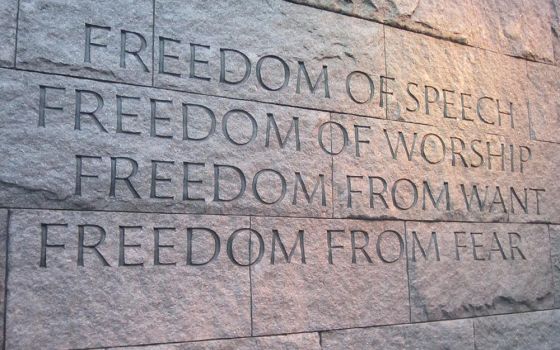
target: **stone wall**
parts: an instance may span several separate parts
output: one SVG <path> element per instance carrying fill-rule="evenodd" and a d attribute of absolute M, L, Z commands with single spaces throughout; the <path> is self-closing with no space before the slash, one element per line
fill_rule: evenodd
<path fill-rule="evenodd" d="M 215 1 L 193 0 L 3 0 L 0 4 L 0 147 L 0 247 L 2 344 L 5 349 L 394 349 L 556 349 L 560 347 L 560 186 L 555 168 L 560 162 L 560 82 L 559 3 L 555 0 L 392 1 L 278 0 Z"/>

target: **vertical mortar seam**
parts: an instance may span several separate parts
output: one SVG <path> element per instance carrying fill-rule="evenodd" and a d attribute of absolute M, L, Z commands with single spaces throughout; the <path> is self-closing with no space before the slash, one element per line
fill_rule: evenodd
<path fill-rule="evenodd" d="M 409 313 L 409 323 L 412 323 L 412 318 L 411 314 L 412 314 L 411 293 L 411 289 L 410 285 L 411 285 L 409 270 L 409 266 L 408 247 L 408 242 L 407 235 L 408 237 L 407 226 L 407 221 L 404 221 L 405 237 L 405 249 L 406 267 L 407 285 L 408 289 Z"/>
<path fill-rule="evenodd" d="M 535 140 L 537 139 L 536 134 L 533 129 L 533 125 L 531 117 L 530 103 L 529 98 L 527 91 L 528 84 L 530 84 L 529 70 L 529 66 L 527 61 L 524 62 L 525 67 L 526 75 L 525 79 L 526 83 L 523 87 L 523 90 L 525 94 L 526 98 L 527 119 L 528 123 L 528 134 L 529 140 Z"/>
<path fill-rule="evenodd" d="M 384 54 L 385 76 L 388 77 L 387 53 L 386 47 L 387 45 L 386 40 L 386 36 L 385 25 L 383 25 L 383 44 Z M 388 96 L 386 96 L 385 105 L 384 107 L 385 111 L 385 118 L 387 121 L 388 117 Z M 384 87 L 380 86 L 380 90 Z"/>
<path fill-rule="evenodd" d="M 9 259 L 8 261 L 9 245 L 9 237 L 11 217 L 11 210 L 8 210 L 5 225 L 6 240 L 5 243 L 5 263 L 4 270 L 5 268 L 4 275 L 5 273 L 4 280 L 4 292 L 3 290 L 4 295 L 3 324 L 3 328 L 2 333 L 3 331 L 2 349 L 4 350 L 6 349 L 7 321 L 7 311 L 8 289 L 8 271 L 9 273 L 8 265 Z"/>
<path fill-rule="evenodd" d="M 331 218 L 334 218 L 335 208 L 335 199 L 334 195 L 335 191 L 334 188 L 335 184 L 334 179 L 334 162 L 333 145 L 333 141 L 332 116 L 332 112 L 329 112 L 329 121 L 332 123 L 329 125 L 330 133 L 330 149 L 331 155 L 330 153 L 331 159 Z"/>
<path fill-rule="evenodd" d="M 16 66 L 17 58 L 18 40 L 19 24 L 20 4 L 20 0 L 17 1 L 16 19 L 16 23 L 15 40 L 14 50 L 13 65 L 14 69 Z"/>
<path fill-rule="evenodd" d="M 473 344 L 473 350 L 476 350 L 476 344 L 475 327 L 475 320 L 473 319 L 471 320 L 472 324 L 472 330 L 473 342 L 472 340 Z"/>
<path fill-rule="evenodd" d="M 250 228 L 249 235 L 249 267 L 248 265 L 249 273 L 249 277 L 250 309 L 250 336 L 252 337 L 254 333 L 253 330 L 253 300 L 252 279 L 252 267 L 250 263 L 251 263 L 252 244 L 252 215 L 248 217 L 250 221 L 249 228 Z"/>
<path fill-rule="evenodd" d="M 552 282 L 551 288 L 553 295 L 553 308 L 557 307 L 557 296 L 555 292 L 555 286 L 554 271 L 555 265 L 554 267 L 554 262 L 552 258 L 552 244 L 553 244 L 552 240 L 551 229 L 551 225 L 547 223 L 547 228 L 549 240 L 549 255 L 551 271 L 551 284 Z"/>

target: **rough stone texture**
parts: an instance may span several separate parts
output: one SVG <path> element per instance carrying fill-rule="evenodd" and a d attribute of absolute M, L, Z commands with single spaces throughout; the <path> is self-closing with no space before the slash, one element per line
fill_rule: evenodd
<path fill-rule="evenodd" d="M 193 216 L 181 215 L 22 210 L 14 210 L 11 218 L 10 231 L 7 325 L 6 342 L 8 349 L 27 349 L 95 347 L 129 344 L 159 343 L 230 337 L 241 337 L 250 335 L 249 269 L 232 264 L 225 253 L 226 240 L 234 230 L 249 227 L 249 219 L 240 217 Z M 222 251 L 215 260 L 203 266 L 186 266 L 186 233 L 188 227 L 204 227 L 214 230 L 222 241 Z M 100 225 L 106 232 L 105 241 L 99 245 L 99 250 L 110 266 L 105 266 L 92 249 L 84 249 L 83 266 L 78 266 L 78 225 Z M 46 267 L 40 267 L 42 224 L 67 223 L 67 227 L 49 227 L 47 244 L 65 244 L 65 248 L 46 248 Z M 193 236 L 193 260 L 209 258 L 212 250 L 205 250 L 211 239 L 194 231 Z M 160 248 L 160 260 L 165 263 L 176 262 L 175 266 L 154 266 L 154 227 L 175 228 L 175 231 L 163 229 L 160 234 L 160 245 L 174 244 L 176 248 Z M 120 226 L 142 226 L 142 229 L 126 229 L 125 245 L 141 244 L 142 247 L 125 248 L 124 263 L 144 262 L 144 266 L 123 266 L 120 262 Z M 84 231 L 84 244 L 93 244 L 100 239 L 99 229 L 86 227 Z M 242 244 L 233 246 L 233 251 L 239 254 Z"/>
<path fill-rule="evenodd" d="M 20 7 L 17 60 L 16 64 L 20 68 L 78 76 L 151 85 L 152 81 L 152 66 L 153 0 L 103 0 L 94 2 L 86 0 L 67 1 L 63 0 L 21 0 Z M 108 46 L 105 47 L 92 46 L 90 50 L 90 62 L 85 62 L 86 23 L 97 26 L 110 27 L 110 30 L 98 29 L 91 29 L 91 42 Z M 139 34 L 145 39 L 145 48 L 139 53 L 144 65 L 132 54 L 125 55 L 123 68 L 121 61 L 121 46 L 122 30 L 135 33 L 126 34 L 126 50 L 135 52 L 141 48 L 142 43 Z"/>
<path fill-rule="evenodd" d="M 551 251 L 552 267 L 554 284 L 555 298 L 555 307 L 560 307 L 560 226 L 556 225 L 550 225 L 549 229 L 551 244 Z"/>
<path fill-rule="evenodd" d="M 8 229 L 8 210 L 0 209 L 0 309 L 3 313 L 5 309 L 5 292 L 6 284 L 5 286 L 6 262 L 6 249 Z M 4 320 L 3 316 L 0 320 L 0 343 L 3 343 L 4 339 Z"/>
<path fill-rule="evenodd" d="M 518 59 L 393 28 L 386 28 L 387 56 L 387 75 L 396 79 L 389 86 L 393 85 L 394 96 L 389 96 L 388 111 L 388 119 L 434 125 L 446 130 L 477 130 L 492 134 L 509 135 L 518 135 L 520 139 L 529 138 L 526 91 L 526 66 L 523 60 Z M 513 129 L 510 116 L 498 113 L 498 104 L 495 100 L 500 100 L 500 111 L 509 113 L 509 103 L 512 103 Z M 483 119 L 479 118 L 477 112 L 478 100 L 483 97 L 489 97 L 493 100 L 482 100 L 480 111 Z M 455 92 L 445 92 L 448 105 L 444 105 L 444 89 Z M 465 108 L 462 109 L 461 94 L 470 94 L 463 97 Z M 438 100 L 434 103 L 426 103 L 426 95 L 431 101 Z M 411 92 L 418 101 L 418 105 L 410 94 Z M 444 111 L 447 107 L 447 117 Z"/>
<path fill-rule="evenodd" d="M 552 15 L 552 1 L 546 0 L 473 0 L 473 4 L 477 10 L 477 16 L 479 23 L 475 31 L 474 45 L 507 54 L 534 60 L 551 62 L 554 60 L 551 25 Z"/>
<path fill-rule="evenodd" d="M 5 0 L 0 3 L 0 42 L 2 43 L 0 46 L 0 66 L 13 66 L 14 62 L 17 20 L 17 10 L 18 0 Z"/>
<path fill-rule="evenodd" d="M 230 262 L 225 252 L 225 241 L 234 230 L 248 227 L 250 219 L 238 217 L 210 217 L 178 215 L 53 211 L 15 210 L 11 218 L 10 231 L 7 327 L 7 349 L 71 348 L 180 341 L 214 338 L 246 336 L 250 334 L 250 314 L 249 271 Z M 187 227 L 205 227 L 214 230 L 220 237 L 224 251 L 212 262 L 203 266 L 186 266 L 186 231 Z M 99 245 L 99 250 L 110 266 L 105 266 L 92 249 L 84 249 L 83 266 L 78 266 L 78 225 L 100 225 L 106 232 L 105 241 Z M 47 244 L 65 244 L 65 248 L 46 248 L 46 267 L 40 267 L 41 251 L 42 223 L 67 223 L 67 227 L 49 227 Z M 129 263 L 145 262 L 143 266 L 122 266 L 119 252 L 120 226 L 143 226 L 142 230 L 130 228 L 126 232 L 125 244 L 142 244 L 141 248 L 126 248 L 124 262 Z M 174 231 L 163 229 L 160 235 L 160 245 L 174 244 L 176 248 L 160 248 L 161 262 L 177 262 L 175 266 L 154 266 L 154 227 L 175 228 Z M 211 252 L 202 252 L 206 244 L 212 244 L 210 239 L 202 239 L 195 231 L 193 243 L 193 260 L 208 258 Z M 85 227 L 84 244 L 94 244 L 100 238 L 99 229 Z M 240 251 L 241 244 L 233 247 L 235 253 Z"/>
<path fill-rule="evenodd" d="M 267 249 L 262 262 L 253 266 L 251 270 L 253 314 L 253 331 L 255 335 L 344 328 L 408 322 L 409 316 L 405 253 L 403 248 L 399 259 L 399 241 L 394 233 L 380 234 L 390 229 L 401 235 L 404 229 L 402 222 L 374 222 L 350 220 L 252 218 L 250 227 L 262 235 L 266 247 L 271 245 L 273 230 L 277 230 L 289 255 L 299 230 L 304 230 L 305 266 L 302 262 L 299 248 L 295 250 L 290 263 L 286 263 L 279 246 L 276 247 L 275 264 L 271 264 L 271 249 Z M 361 230 L 368 233 L 369 244 L 364 248 L 372 262 L 368 262 L 361 250 L 356 252 L 356 264 L 352 263 L 351 230 Z M 329 265 L 328 230 L 344 230 L 344 232 L 332 233 L 332 246 L 341 245 L 345 247 L 332 249 L 332 264 Z M 356 246 L 363 246 L 366 242 L 362 233 L 355 233 Z M 382 262 L 376 251 L 376 244 L 379 240 L 381 253 L 389 263 Z M 255 249 L 257 246 L 256 234 L 252 235 Z"/>
<path fill-rule="evenodd" d="M 298 334 L 294 334 L 277 336 L 245 338 L 239 339 L 206 341 L 189 343 L 156 345 L 152 346 L 138 347 L 128 347 L 125 349 L 134 350 L 234 350 L 260 350 L 264 349 L 271 350 L 320 350 L 321 348 L 319 341 L 319 337 L 317 333 L 302 333 Z"/>
<path fill-rule="evenodd" d="M 514 350 L 537 349 L 547 350 L 558 349 L 560 342 L 560 314 L 560 310 L 536 312 L 479 318 L 474 319 L 475 335 L 475 350 L 491 349 L 502 350 Z"/>
<path fill-rule="evenodd" d="M 266 104 L 200 96 L 157 89 L 118 85 L 31 73 L 2 70 L 1 98 L 3 102 L 1 138 L 5 154 L 0 163 L 4 170 L 0 178 L 0 194 L 4 202 L 17 207 L 154 211 L 233 214 L 276 215 L 327 217 L 332 216 L 331 165 L 334 161 L 335 217 L 416 219 L 419 215 L 433 220 L 500 221 L 540 221 L 557 222 L 559 208 L 555 204 L 560 185 L 555 179 L 554 165 L 557 161 L 559 145 L 530 141 L 517 136 L 500 136 L 465 130 L 448 131 L 446 127 L 433 127 L 345 115 L 332 114 L 332 120 L 347 129 L 349 143 L 333 160 L 319 145 L 319 130 L 329 119 L 329 113 Z M 213 110 L 217 121 L 214 135 L 203 141 L 183 140 L 182 103 L 201 104 Z M 227 203 L 214 200 L 214 164 L 230 165 L 240 168 L 246 176 L 246 190 L 239 199 Z M 251 113 L 257 126 L 254 140 L 246 145 L 236 145 L 227 139 L 223 131 L 224 115 L 235 108 Z M 105 132 L 87 115 L 82 115 L 81 130 L 75 130 L 76 89 L 84 89 L 99 93 L 105 104 L 96 115 Z M 115 196 L 111 196 L 111 157 L 130 157 L 138 163 L 138 173 L 130 179 L 140 198 L 135 198 L 122 179 L 115 182 Z M 396 181 L 403 178 L 411 179 L 417 188 L 418 200 L 410 210 L 401 210 L 396 207 L 391 191 Z M 252 127 L 247 117 L 235 112 L 227 125 L 231 138 L 240 144 L 250 139 Z M 210 127 L 209 117 L 198 107 L 192 107 L 187 131 L 191 137 L 203 138 Z M 220 176 L 220 198 L 232 198 L 240 191 L 241 185 L 235 172 L 225 169 Z M 377 196 L 371 208 L 367 176 L 381 176 L 387 181 L 387 210 Z M 465 168 L 458 156 L 454 167 L 452 147 L 461 147 L 455 137 L 465 141 L 465 157 L 470 164 L 478 164 L 479 158 L 470 148 L 474 139 L 485 160 L 481 166 Z M 435 200 L 447 181 L 452 205 L 448 211 L 443 200 L 435 210 L 422 182 L 427 180 Z M 203 180 L 203 184 L 189 183 L 189 196 L 206 200 L 184 200 L 183 162 L 201 162 L 207 165 L 190 167 L 191 181 Z M 330 132 L 334 137 L 333 153 L 342 149 L 340 128 L 332 124 L 323 129 L 324 150 L 330 150 Z M 76 193 L 76 155 L 101 156 L 101 160 L 83 158 L 82 174 L 98 175 L 99 178 L 82 178 L 81 196 Z M 122 113 L 138 114 L 137 118 L 123 116 L 122 128 L 141 135 L 117 133 L 117 95 L 136 97 L 140 100 L 123 99 Z M 385 132 L 395 150 L 401 131 L 410 148 L 416 132 L 415 152 L 411 161 L 407 159 L 401 141 L 396 161 L 393 157 Z M 155 116 L 172 120 L 155 120 L 156 134 L 173 135 L 172 139 L 151 136 L 151 114 L 150 99 L 173 100 L 173 105 L 157 102 Z M 45 95 L 46 106 L 64 107 L 63 111 L 46 109 L 44 121 L 45 127 L 39 126 L 41 85 L 66 88 L 63 90 L 47 89 Z M 402 181 L 397 187 L 396 198 L 402 208 L 412 201 L 410 186 Z M 281 198 L 282 184 L 277 174 L 267 170 L 257 178 L 257 188 L 261 201 L 254 195 L 253 184 L 256 173 L 266 169 L 279 171 L 286 180 L 284 197 L 275 204 L 265 204 Z M 422 139 L 427 134 L 437 134 L 446 145 L 445 160 L 432 165 L 425 158 L 438 161 L 441 157 L 441 149 L 435 135 L 429 138 L 422 157 Z M 501 170 L 500 158 L 492 157 L 492 169 L 488 170 L 487 141 L 493 153 L 499 152 L 502 143 L 505 148 L 505 171 Z M 268 114 L 273 114 L 285 146 L 281 148 L 271 123 L 269 134 L 269 147 L 266 147 Z M 90 91 L 82 94 L 83 111 L 93 111 L 98 103 Z M 300 174 L 310 195 L 323 174 L 324 192 L 320 185 L 308 204 L 296 173 Z M 171 178 L 171 182 L 157 181 L 152 185 L 152 160 L 175 161 L 157 165 L 157 178 Z M 130 161 L 121 159 L 116 162 L 118 176 L 130 175 Z M 531 158 L 520 173 L 520 146 L 531 149 Z M 299 118 L 300 151 L 296 149 L 294 129 L 288 134 L 294 117 Z M 352 189 L 363 193 L 352 193 L 352 208 L 348 204 L 348 175 L 365 177 L 353 181 Z M 471 195 L 474 184 L 478 186 L 480 199 L 486 206 L 481 210 Z M 355 125 L 370 127 L 359 129 L 360 145 L 360 157 L 356 155 Z M 514 145 L 514 173 L 511 168 L 510 145 Z M 374 181 L 375 191 L 381 190 L 381 181 Z M 527 213 L 520 204 L 524 202 L 526 189 Z M 472 207 L 467 206 L 461 183 Z M 538 209 L 536 192 L 531 189 L 540 189 Z M 504 201 L 503 207 L 496 186 L 500 186 L 500 193 Z M 519 201 L 511 194 L 512 186 Z"/>
<path fill-rule="evenodd" d="M 172 212 L 316 216 L 331 216 L 331 158 L 318 144 L 319 125 L 329 120 L 328 113 L 250 102 L 207 97 L 157 89 L 79 80 L 71 78 L 4 70 L 0 87 L 2 103 L 0 141 L 5 155 L 0 162 L 3 169 L 0 179 L 0 195 L 4 203 L 19 207 L 62 208 Z M 216 117 L 215 133 L 203 141 L 183 140 L 183 103 L 199 104 L 211 109 Z M 214 198 L 214 164 L 237 166 L 246 176 L 246 190 L 238 200 L 220 202 Z M 76 90 L 82 89 L 97 92 L 105 105 L 95 116 L 107 132 L 103 132 L 91 116 L 82 115 L 81 130 L 75 130 Z M 115 181 L 115 195 L 111 195 L 111 157 L 129 157 L 138 163 L 137 174 L 129 179 L 140 197 L 136 198 L 123 179 Z M 207 113 L 199 107 L 190 107 L 187 130 L 190 137 L 203 139 L 208 133 L 211 123 Z M 220 199 L 231 199 L 242 190 L 242 183 L 234 169 L 222 168 L 219 175 Z M 44 127 L 39 126 L 40 85 L 62 87 L 66 90 L 47 89 L 45 95 L 46 106 L 64 107 L 63 111 L 47 109 L 44 114 Z M 122 129 L 141 134 L 117 133 L 117 94 L 140 99 L 122 101 L 122 113 L 137 114 L 137 117 L 122 116 Z M 82 174 L 97 175 L 98 179 L 82 177 L 80 196 L 76 190 L 76 155 L 99 156 L 103 159 L 82 158 Z M 254 129 L 248 116 L 235 112 L 229 114 L 227 128 L 229 137 L 238 143 L 250 141 L 255 130 L 254 140 L 245 145 L 236 145 L 227 139 L 223 130 L 225 113 L 237 109 L 251 113 L 256 124 Z M 189 180 L 203 183 L 189 183 L 187 196 L 204 200 L 185 199 L 184 173 L 183 162 L 205 163 L 205 167 L 193 165 L 189 168 Z M 132 161 L 116 159 L 116 175 L 122 177 L 131 175 Z M 93 111 L 98 105 L 94 94 L 82 92 L 82 111 Z M 270 124 L 269 143 L 267 148 L 267 113 L 274 116 L 284 147 L 280 147 L 274 125 Z M 294 117 L 299 118 L 300 151 L 297 147 L 293 129 L 286 139 Z M 152 119 L 150 99 L 169 100 L 174 103 L 156 103 L 156 118 L 170 118 L 170 121 Z M 157 164 L 156 174 L 157 178 L 170 178 L 171 182 L 159 179 L 154 186 L 152 160 L 173 161 L 174 164 Z M 257 172 L 266 169 L 277 171 L 284 177 L 285 187 L 283 198 L 281 177 L 271 171 L 264 171 L 254 182 Z M 155 120 L 155 134 L 171 135 L 172 139 L 152 136 L 151 120 Z M 297 176 L 303 180 L 310 198 L 308 202 Z M 320 175 L 324 178 L 324 192 L 320 184 Z M 260 201 L 254 193 L 255 183 Z M 317 192 L 312 195 L 317 183 Z M 174 198 L 155 198 L 169 196 Z"/>
<path fill-rule="evenodd" d="M 527 58 L 533 60 L 552 62 L 554 58 L 553 47 L 558 48 L 558 17 L 552 4 L 557 5 L 555 1 L 543 0 L 474 0 L 470 1 L 412 0 L 397 1 L 385 0 L 355 1 L 333 0 L 287 0 L 296 3 L 303 4 L 327 10 L 368 19 L 447 40 L 487 49 L 509 55 Z"/>
<path fill-rule="evenodd" d="M 544 309 L 552 307 L 554 302 L 549 253 L 549 238 L 546 225 L 439 223 L 407 223 L 408 266 L 410 289 L 412 322 L 468 317 Z M 428 246 L 432 232 L 436 232 L 440 258 L 439 262 L 435 253 L 435 244 Z M 495 231 L 506 258 L 502 257 L 497 243 L 493 237 Z M 418 239 L 426 254 L 426 259 L 412 233 L 417 232 Z M 522 259 L 518 249 L 510 249 L 517 245 L 526 259 Z M 517 233 L 519 237 L 508 235 L 512 232 Z M 466 232 L 456 236 L 454 232 Z M 456 248 L 460 256 L 458 262 Z M 457 247 L 465 244 L 465 248 Z M 415 247 L 413 256 L 413 242 Z"/>
<path fill-rule="evenodd" d="M 468 130 L 456 130 L 441 126 L 435 127 L 346 115 L 332 114 L 332 120 L 340 126 L 332 125 L 333 140 L 332 153 L 338 153 L 333 160 L 334 216 L 344 218 L 403 219 L 412 220 L 420 218 L 427 220 L 527 222 L 557 221 L 560 214 L 556 201 L 560 188 L 555 173 L 559 145 L 518 139 L 514 137 L 485 134 Z M 492 154 L 499 154 L 504 144 L 504 168 L 499 157 L 488 157 L 488 142 Z M 349 142 L 343 147 L 342 127 L 347 131 Z M 524 163 L 522 173 L 519 158 L 528 159 L 528 147 L 532 158 Z M 411 155 L 410 160 L 404 146 L 403 138 Z M 464 158 L 464 162 L 454 153 L 459 151 Z M 483 162 L 472 147 L 484 157 Z M 511 157 L 511 145 L 515 153 Z M 442 143 L 446 146 L 444 154 Z M 446 195 L 446 183 L 449 200 Z M 466 145 L 461 148 L 461 141 Z"/>
<path fill-rule="evenodd" d="M 417 32 L 439 37 L 458 42 L 467 43 L 472 43 L 473 35 L 473 30 L 476 26 L 475 16 L 476 10 L 471 1 L 465 0 L 451 2 L 438 0 L 411 0 L 397 1 L 385 0 L 355 1 L 333 0 L 287 0 L 296 3 L 305 4 L 323 9 L 377 21 L 404 28 Z"/>
<path fill-rule="evenodd" d="M 560 62 L 560 0 L 248 0 L 244 1 L 164 0 L 4 0 L 0 5 L 0 306 L 0 345 L 7 349 L 347 349 L 553 349 L 559 347 L 560 309 L 560 296 L 560 188 L 557 171 L 560 162 L 559 71 L 553 64 Z M 513 118 L 507 114 L 511 102 Z"/>
<path fill-rule="evenodd" d="M 359 350 L 367 348 L 372 349 L 397 350 L 428 350 L 437 349 L 460 350 L 473 350 L 473 320 L 457 320 L 420 324 L 391 326 L 324 332 L 321 336 L 323 350 Z"/>
<path fill-rule="evenodd" d="M 530 97 L 529 104 L 529 114 L 531 125 L 532 138 L 538 140 L 560 143 L 560 136 L 558 132 L 560 125 L 560 68 L 550 65 L 528 62 L 528 93 Z"/>
<path fill-rule="evenodd" d="M 187 7 L 183 1 L 156 1 L 156 39 L 161 36 L 182 42 L 165 41 L 165 55 L 178 55 L 180 59 L 164 58 L 164 70 L 181 76 L 157 73 L 155 77 L 155 86 L 176 88 L 197 92 L 265 101 L 381 117 L 385 115 L 384 109 L 379 106 L 379 76 L 385 72 L 384 62 L 383 27 L 376 23 L 288 3 L 280 0 L 258 1 L 260 0 L 210 2 L 202 0 L 190 1 Z M 267 55 L 275 55 L 284 60 L 290 71 L 290 77 L 286 87 L 277 91 L 268 91 L 257 82 L 256 69 L 258 60 Z M 251 62 L 251 74 L 244 83 L 233 85 L 220 82 L 220 48 L 235 49 L 245 54 Z M 346 90 L 346 76 L 353 71 L 367 72 L 375 82 L 375 96 L 370 103 L 357 104 L 348 97 Z M 266 58 L 261 69 L 263 82 L 274 89 L 281 87 L 285 77 L 280 63 Z M 324 84 L 318 85 L 315 93 L 311 93 L 302 73 L 299 93 L 297 93 L 299 61 L 304 62 L 311 83 L 315 84 L 323 66 L 328 66 L 330 98 L 325 98 Z M 241 80 L 246 67 L 238 54 L 229 54 L 226 75 L 229 80 Z M 361 101 L 368 98 L 366 77 L 357 76 L 352 81 L 352 90 Z M 191 78 L 191 43 L 210 46 L 210 48 L 195 47 L 196 59 L 210 63 L 195 63 L 195 75 L 206 77 L 209 81 Z M 158 41 L 154 59 L 159 73 L 160 51 Z"/>

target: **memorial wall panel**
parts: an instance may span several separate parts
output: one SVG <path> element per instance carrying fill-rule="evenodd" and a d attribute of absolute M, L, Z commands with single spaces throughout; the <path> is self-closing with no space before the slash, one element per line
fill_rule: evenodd
<path fill-rule="evenodd" d="M 560 187 L 556 170 L 560 161 L 558 67 L 554 64 L 558 38 L 557 0 L 400 1 L 276 0 L 221 1 L 180 0 L 5 0 L 0 3 L 0 308 L 0 345 L 2 349 L 466 349 L 554 349 L 558 341 L 560 294 Z"/>

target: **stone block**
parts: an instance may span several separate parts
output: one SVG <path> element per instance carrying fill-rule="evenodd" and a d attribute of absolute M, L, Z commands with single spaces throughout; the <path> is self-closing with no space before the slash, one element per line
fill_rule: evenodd
<path fill-rule="evenodd" d="M 454 320 L 448 321 L 416 324 L 354 329 L 324 332 L 321 335 L 323 350 L 358 350 L 365 349 L 404 350 L 428 350 L 437 349 L 460 350 L 473 350 L 473 320 Z"/>
<path fill-rule="evenodd" d="M 525 61 L 503 55 L 426 36 L 394 28 L 386 28 L 387 56 L 387 75 L 395 80 L 389 82 L 389 89 L 394 95 L 387 95 L 388 103 L 388 119 L 437 126 L 442 129 L 479 131 L 490 134 L 509 135 L 529 139 L 526 91 L 526 68 Z"/>
<path fill-rule="evenodd" d="M 18 4 L 18 0 L 5 0 L 0 3 L 0 41 L 2 44 L 0 47 L 0 66 L 9 67 L 14 65 L 16 38 L 17 20 Z"/>
<path fill-rule="evenodd" d="M 384 106 L 380 106 L 379 77 L 385 73 L 383 37 L 383 27 L 379 24 L 355 18 L 340 16 L 336 14 L 308 7 L 297 6 L 280 0 L 261 1 L 257 0 L 209 2 L 202 0 L 190 1 L 186 7 L 184 1 L 155 1 L 155 58 L 156 65 L 155 86 L 184 90 L 193 92 L 285 104 L 316 109 L 341 111 L 385 118 Z M 370 90 L 370 82 L 375 88 Z"/>
<path fill-rule="evenodd" d="M 413 322 L 449 319 L 547 309 L 553 306 L 554 302 L 550 264 L 548 234 L 546 225 L 481 223 L 477 224 L 461 223 L 407 223 L 408 271 L 410 283 L 411 316 Z"/>
<path fill-rule="evenodd" d="M 11 217 L 8 269 L 9 267 L 6 337 L 6 349 L 39 349 L 105 347 L 120 345 L 173 342 L 247 336 L 251 333 L 249 269 L 232 264 L 226 253 L 226 242 L 235 230 L 249 228 L 249 218 L 229 216 L 200 216 L 112 212 L 14 210 Z M 241 236 L 230 249 L 233 254 L 241 254 L 245 249 Z M 222 247 L 218 250 L 214 247 L 218 240 Z M 217 256 L 211 261 L 213 251 L 218 251 Z M 191 252 L 189 264 L 188 246 Z"/>
<path fill-rule="evenodd" d="M 560 342 L 560 314 L 560 310 L 545 311 L 478 318 L 474 319 L 475 335 L 475 349 L 517 350 L 534 349 L 550 350 L 557 349 Z"/>
<path fill-rule="evenodd" d="M 32 73 L 2 70 L 1 98 L 2 102 L 0 141 L 5 155 L 0 161 L 3 170 L 0 176 L 0 199 L 11 206 L 51 208 L 232 214 L 319 216 L 331 216 L 331 157 L 320 147 L 318 135 L 322 125 L 329 120 L 329 113 L 251 102 L 202 96 L 145 87 L 138 87 Z"/>
<path fill-rule="evenodd" d="M 554 58 L 552 39 L 551 23 L 553 10 L 551 0 L 474 0 L 473 5 L 476 9 L 478 21 L 473 42 L 475 46 L 481 47 L 509 55 L 521 57 L 531 60 L 553 62 Z"/>
<path fill-rule="evenodd" d="M 456 1 L 452 2 L 439 0 L 403 1 L 378 0 L 362 1 L 327 0 L 287 0 L 289 1 L 362 18 L 370 19 L 416 32 L 423 33 L 453 41 L 464 43 L 472 43 L 476 23 L 474 15 L 477 10 L 470 1 Z"/>
<path fill-rule="evenodd" d="M 486 49 L 508 55 L 522 57 L 532 60 L 552 62 L 554 58 L 553 43 L 558 47 L 558 19 L 553 5 L 548 0 L 519 0 L 515 1 L 499 0 L 458 1 L 451 2 L 438 0 L 402 1 L 379 0 L 363 1 L 321 0 L 288 0 L 288 1 L 348 15 L 372 20 L 426 35 Z M 553 29 L 551 34 L 551 24 Z"/>
<path fill-rule="evenodd" d="M 537 140 L 560 143 L 560 136 L 558 132 L 560 129 L 560 102 L 558 102 L 560 97 L 560 68 L 546 64 L 527 62 L 528 76 L 529 113 L 531 125 L 531 133 L 533 138 Z"/>
<path fill-rule="evenodd" d="M 253 330 L 255 335 L 274 334 L 400 323 L 409 322 L 408 293 L 402 222 L 313 219 L 259 218 L 252 217 L 250 227 L 261 235 L 266 248 L 260 263 L 253 265 L 251 272 L 253 316 Z M 253 260 L 258 258 L 259 236 L 252 234 Z M 275 240 L 275 249 L 271 246 Z"/>
<path fill-rule="evenodd" d="M 147 85 L 152 85 L 153 0 L 105 0 L 97 1 L 77 0 L 73 1 L 59 0 L 21 0 L 20 7 L 18 39 L 17 66 L 25 69 L 63 74 L 82 77 Z"/>

